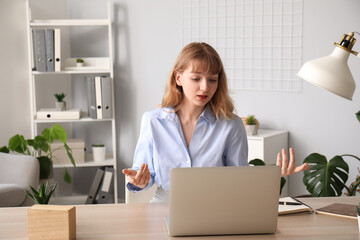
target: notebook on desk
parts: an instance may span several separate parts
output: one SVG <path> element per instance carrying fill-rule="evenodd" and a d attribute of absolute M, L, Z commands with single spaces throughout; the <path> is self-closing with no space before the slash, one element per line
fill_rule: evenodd
<path fill-rule="evenodd" d="M 274 233 L 277 228 L 278 206 L 280 186 L 280 168 L 276 166 L 259 166 L 253 167 L 248 166 L 244 167 L 222 167 L 200 168 L 175 168 L 171 170 L 170 177 L 170 190 L 169 217 L 167 220 L 167 225 L 170 236 L 213 235 L 242 234 L 253 234 Z"/>

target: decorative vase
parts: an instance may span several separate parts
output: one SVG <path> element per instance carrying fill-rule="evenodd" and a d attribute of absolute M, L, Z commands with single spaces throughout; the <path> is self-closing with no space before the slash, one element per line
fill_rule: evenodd
<path fill-rule="evenodd" d="M 93 154 L 93 158 L 95 162 L 98 162 L 105 161 L 106 149 L 105 145 L 104 147 L 92 147 Z"/>
<path fill-rule="evenodd" d="M 252 136 L 257 135 L 257 126 L 255 125 L 246 125 L 246 128 L 245 126 L 247 136 Z"/>
<path fill-rule="evenodd" d="M 56 108 L 57 110 L 64 111 L 66 110 L 66 102 L 64 101 L 62 102 L 55 102 Z"/>

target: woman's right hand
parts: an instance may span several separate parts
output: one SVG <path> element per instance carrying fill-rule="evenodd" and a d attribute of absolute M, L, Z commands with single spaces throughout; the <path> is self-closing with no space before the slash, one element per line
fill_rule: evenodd
<path fill-rule="evenodd" d="M 146 187 L 149 182 L 150 178 L 150 173 L 148 168 L 148 164 L 144 164 L 143 162 L 140 167 L 138 171 L 137 171 L 133 169 L 123 169 L 122 172 L 124 174 L 127 176 L 128 182 L 129 182 L 135 186 L 142 189 Z"/>

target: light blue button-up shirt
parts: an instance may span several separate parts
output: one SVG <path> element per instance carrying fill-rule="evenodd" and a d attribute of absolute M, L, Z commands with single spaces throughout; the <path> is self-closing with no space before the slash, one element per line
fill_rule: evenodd
<path fill-rule="evenodd" d="M 196 124 L 189 146 L 187 147 L 180 121 L 177 114 L 172 109 L 166 108 L 158 109 L 144 113 L 142 118 L 140 134 L 136 148 L 132 168 L 138 170 L 142 163 L 147 163 L 150 171 L 150 179 L 149 183 L 145 189 L 150 188 L 155 181 L 160 188 L 169 191 L 170 169 L 182 167 L 204 167 L 227 166 L 244 166 L 248 165 L 248 147 L 246 133 L 241 119 L 237 117 L 233 120 L 228 120 L 221 118 L 217 120 L 211 109 L 207 106 L 200 116 Z M 129 191 L 137 191 L 136 189 L 128 185 Z"/>

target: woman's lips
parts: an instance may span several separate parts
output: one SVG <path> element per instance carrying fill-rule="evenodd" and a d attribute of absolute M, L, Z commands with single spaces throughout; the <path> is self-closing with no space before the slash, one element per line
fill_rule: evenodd
<path fill-rule="evenodd" d="M 197 96 L 200 100 L 204 100 L 207 99 L 207 95 L 197 95 Z"/>

